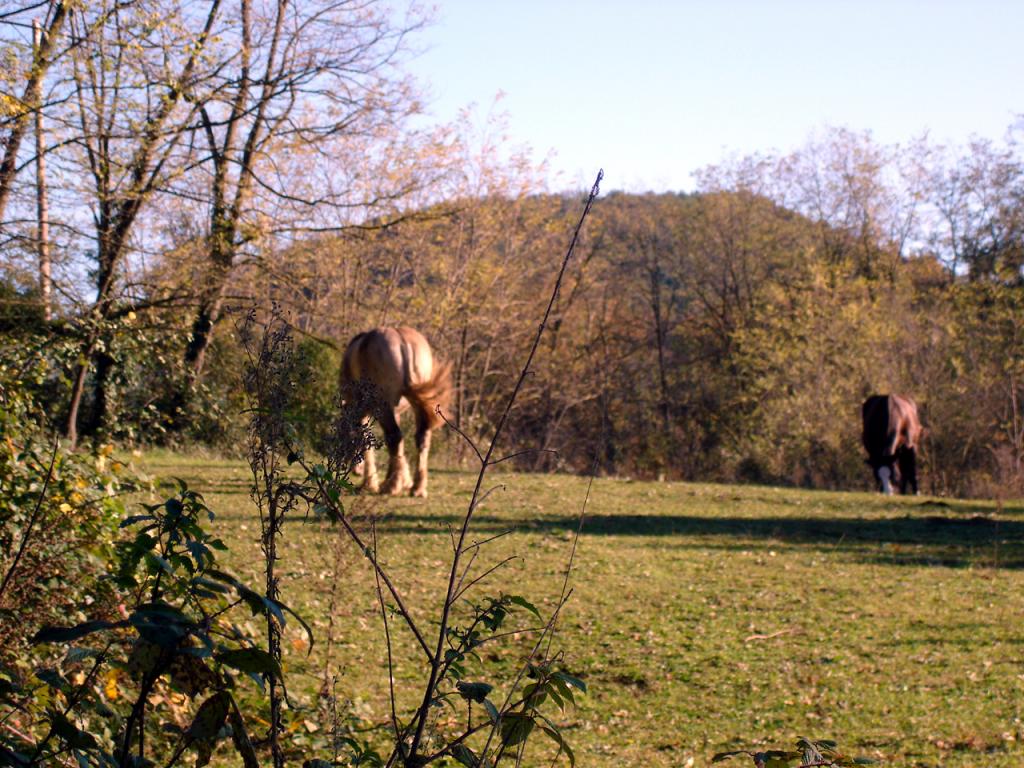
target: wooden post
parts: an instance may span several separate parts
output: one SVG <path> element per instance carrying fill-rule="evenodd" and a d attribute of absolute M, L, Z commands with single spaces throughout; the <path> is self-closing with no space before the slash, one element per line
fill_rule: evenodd
<path fill-rule="evenodd" d="M 35 111 L 35 127 L 37 179 L 37 242 L 39 265 L 40 296 L 44 321 L 48 323 L 52 321 L 52 279 L 49 240 L 48 204 L 45 176 L 45 153 L 42 114 L 42 79 L 37 82 L 32 101 Z M 33 20 L 34 59 L 39 59 L 42 43 L 42 31 L 38 20 Z"/>

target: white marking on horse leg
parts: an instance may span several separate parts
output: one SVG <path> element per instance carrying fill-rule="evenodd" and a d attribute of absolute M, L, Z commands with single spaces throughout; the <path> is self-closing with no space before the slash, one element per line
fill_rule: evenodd
<path fill-rule="evenodd" d="M 368 445 L 363 449 L 364 456 L 358 461 L 353 464 L 350 474 L 354 477 L 365 477 L 367 464 L 366 461 L 366 454 L 372 451 L 372 447 Z M 368 417 L 362 419 L 362 425 L 364 429 L 368 428 L 370 421 Z M 371 466 L 373 463 L 372 456 L 370 460 Z"/>
<path fill-rule="evenodd" d="M 428 462 L 431 440 L 431 433 L 428 428 L 417 435 L 417 467 L 415 475 L 415 479 L 411 493 L 413 497 L 427 497 Z"/>
<path fill-rule="evenodd" d="M 881 485 L 882 492 L 886 495 L 893 495 L 893 490 L 890 479 L 892 473 L 890 468 L 886 466 L 883 466 L 878 469 L 878 475 Z"/>
<path fill-rule="evenodd" d="M 393 495 L 400 494 L 411 486 L 412 482 L 407 460 L 402 452 L 397 452 L 391 456 L 389 464 L 387 477 L 381 488 L 381 493 Z"/>
<path fill-rule="evenodd" d="M 375 450 L 371 447 L 367 447 L 364 454 L 363 467 L 364 478 L 362 487 L 369 492 L 374 493 L 378 493 L 380 489 L 375 459 Z"/>

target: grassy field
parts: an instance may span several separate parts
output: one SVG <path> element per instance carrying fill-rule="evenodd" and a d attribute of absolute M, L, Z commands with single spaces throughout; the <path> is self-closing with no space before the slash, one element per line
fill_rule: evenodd
<path fill-rule="evenodd" d="M 789 746 L 797 737 L 834 738 L 851 752 L 876 757 L 893 766 L 1021 766 L 1024 753 L 1024 503 L 969 502 L 742 486 L 634 482 L 606 479 L 594 482 L 572 582 L 574 590 L 557 635 L 569 669 L 587 681 L 590 693 L 561 717 L 580 766 L 705 766 L 714 752 L 738 745 Z M 328 526 L 296 520 L 286 527 L 282 559 L 284 599 L 315 626 L 319 641 L 307 658 L 300 633 L 291 633 L 288 669 L 296 702 L 312 702 L 326 668 L 338 677 L 337 690 L 369 724 L 387 722 L 387 679 L 379 612 L 367 563 Z M 478 571 L 512 554 L 519 555 L 482 587 L 482 594 L 514 591 L 548 610 L 555 604 L 588 481 L 566 476 L 499 474 L 491 479 L 500 486 L 479 511 L 474 530 L 478 539 L 514 529 L 487 547 L 475 566 Z M 435 471 L 429 500 L 360 498 L 357 510 L 378 516 L 379 551 L 419 618 L 435 615 L 443 592 L 451 546 L 448 529 L 460 520 L 476 475 L 453 471 Z M 243 463 L 151 453 L 142 462 L 153 475 L 185 477 L 219 514 L 213 527 L 232 547 L 226 564 L 259 585 L 258 519 L 248 495 L 250 475 Z M 508 674 L 531 639 L 525 634 L 483 660 Z M 403 663 L 395 676 L 403 702 L 418 691 L 419 678 Z M 414 650 L 406 638 L 398 643 L 399 656 Z M 547 764 L 527 754 L 526 765 Z"/>

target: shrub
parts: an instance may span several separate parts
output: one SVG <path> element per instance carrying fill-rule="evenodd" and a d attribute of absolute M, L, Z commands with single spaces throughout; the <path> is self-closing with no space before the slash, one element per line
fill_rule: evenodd
<path fill-rule="evenodd" d="M 101 581 L 123 507 L 120 494 L 132 483 L 127 467 L 113 457 L 111 446 L 103 446 L 92 455 L 69 453 L 46 432 L 22 381 L 11 367 L 0 364 L 0 620 L 0 662 L 8 663 L 26 653 L 25 641 L 40 625 L 78 614 L 84 605 L 105 614 L 112 609 L 110 588 Z"/>

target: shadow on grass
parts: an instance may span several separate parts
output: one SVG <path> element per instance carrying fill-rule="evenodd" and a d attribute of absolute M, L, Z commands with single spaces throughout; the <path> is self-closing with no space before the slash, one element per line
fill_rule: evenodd
<path fill-rule="evenodd" d="M 708 517 L 689 515 L 587 515 L 583 533 L 588 536 L 651 537 L 674 537 L 698 539 L 694 546 L 736 549 L 749 548 L 752 542 L 765 541 L 849 553 L 859 558 L 888 564 L 960 567 L 983 564 L 1015 569 L 1024 568 L 1024 521 L 1008 521 L 979 516 L 959 517 L 920 515 L 874 519 L 863 518 L 749 517 Z M 491 515 L 480 515 L 474 518 L 473 533 L 480 535 L 494 534 L 511 529 L 528 533 L 568 533 L 575 530 L 578 522 L 577 516 L 546 516 L 525 520 L 511 520 Z M 380 529 L 399 534 L 447 534 L 448 527 L 461 524 L 461 515 L 410 514 L 396 510 L 382 519 Z M 720 539 L 737 539 L 725 544 Z"/>
<path fill-rule="evenodd" d="M 1017 500 L 1003 508 L 999 519 L 992 517 L 994 506 L 954 500 L 908 498 L 893 500 L 868 495 L 860 504 L 869 517 L 845 517 L 826 500 L 803 498 L 799 501 L 749 489 L 739 491 L 723 486 L 721 494 L 713 493 L 706 497 L 708 502 L 739 505 L 750 503 L 778 508 L 780 513 L 760 516 L 680 514 L 589 514 L 583 532 L 588 536 L 631 537 L 664 537 L 668 547 L 743 550 L 762 542 L 798 550 L 816 549 L 825 552 L 839 552 L 862 561 L 891 565 L 960 567 L 981 565 L 1013 569 L 1024 569 L 1024 509 Z M 396 505 L 384 500 L 386 513 L 381 519 L 381 530 L 402 534 L 448 536 L 449 527 L 460 526 L 463 515 L 425 511 L 420 502 L 399 501 Z M 519 511 L 507 516 L 481 513 L 474 517 L 473 534 L 481 537 L 513 529 L 527 533 L 567 534 L 575 530 L 579 520 L 575 514 L 555 515 L 536 513 L 524 518 Z M 206 494 L 249 495 L 251 479 L 242 477 L 199 479 L 192 487 Z M 230 512 L 217 515 L 220 520 L 242 519 L 246 516 Z M 852 502 L 842 504 L 847 510 Z M 805 511 L 802 516 L 791 513 Z"/>

